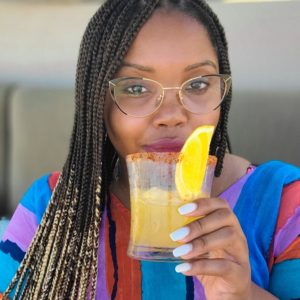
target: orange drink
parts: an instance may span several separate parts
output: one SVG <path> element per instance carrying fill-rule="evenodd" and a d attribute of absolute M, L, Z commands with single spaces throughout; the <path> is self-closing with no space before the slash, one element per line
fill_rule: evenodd
<path fill-rule="evenodd" d="M 182 186 L 178 187 L 178 180 L 175 179 L 178 174 L 178 165 L 181 161 L 182 157 L 180 153 L 168 152 L 146 152 L 142 153 L 137 153 L 127 156 L 127 164 L 130 186 L 131 216 L 131 225 L 128 255 L 137 259 L 159 261 L 178 261 L 179 259 L 174 257 L 172 253 L 173 249 L 181 244 L 170 239 L 170 233 L 189 223 L 195 219 L 190 217 L 182 216 L 178 213 L 178 208 L 192 200 L 203 197 L 209 197 L 213 178 L 216 161 L 216 157 L 209 157 L 206 162 L 203 179 L 201 184 L 197 190 L 193 190 L 190 194 L 186 192 Z"/>

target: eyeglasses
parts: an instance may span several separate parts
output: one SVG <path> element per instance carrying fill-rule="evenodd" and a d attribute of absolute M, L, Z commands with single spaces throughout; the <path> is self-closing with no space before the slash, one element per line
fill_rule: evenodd
<path fill-rule="evenodd" d="M 113 100 L 119 109 L 126 115 L 136 117 L 145 117 L 150 115 L 157 111 L 163 102 L 165 91 L 170 90 L 178 90 L 179 101 L 186 110 L 195 114 L 205 114 L 211 112 L 219 107 L 230 88 L 231 82 L 231 76 L 223 74 L 215 74 L 213 75 L 206 75 L 193 78 L 186 81 L 179 87 L 164 87 L 158 82 L 147 78 L 135 77 L 122 77 L 109 81 L 109 89 Z"/>

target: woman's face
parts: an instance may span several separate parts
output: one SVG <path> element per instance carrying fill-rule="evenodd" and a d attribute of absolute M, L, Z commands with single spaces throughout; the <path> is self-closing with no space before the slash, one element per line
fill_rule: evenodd
<path fill-rule="evenodd" d="M 165 87 L 177 87 L 187 80 L 202 75 L 219 73 L 216 54 L 205 28 L 194 19 L 180 12 L 175 11 L 166 13 L 162 10 L 157 10 L 141 29 L 125 58 L 122 66 L 115 77 L 145 77 L 159 82 Z M 176 90 L 166 90 L 163 102 L 160 107 L 155 113 L 143 118 L 137 118 L 123 114 L 114 103 L 108 92 L 105 107 L 105 122 L 108 134 L 121 159 L 128 154 L 137 152 L 154 151 L 179 151 L 186 139 L 196 127 L 203 125 L 217 125 L 220 114 L 220 108 L 204 115 L 197 115 L 186 110 L 179 101 Z"/>

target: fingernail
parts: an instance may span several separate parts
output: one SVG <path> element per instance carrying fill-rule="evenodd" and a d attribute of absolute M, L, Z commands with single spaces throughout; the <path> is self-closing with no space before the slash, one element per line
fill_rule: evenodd
<path fill-rule="evenodd" d="M 182 206 L 178 208 L 178 212 L 182 215 L 188 214 L 196 210 L 197 208 L 197 207 L 196 203 L 192 203 L 194 202 L 190 203 L 189 203 Z"/>
<path fill-rule="evenodd" d="M 175 271 L 178 273 L 181 273 L 186 272 L 190 270 L 191 270 L 191 264 L 189 263 L 183 263 L 181 264 L 180 264 L 175 267 Z"/>
<path fill-rule="evenodd" d="M 174 257 L 179 257 L 187 254 L 192 251 L 192 244 L 188 243 L 190 244 L 185 244 L 178 247 L 173 250 L 173 253 Z"/>
<path fill-rule="evenodd" d="M 188 235 L 190 231 L 189 227 L 183 227 L 175 231 L 170 234 L 170 237 L 173 241 L 177 241 L 182 239 Z"/>

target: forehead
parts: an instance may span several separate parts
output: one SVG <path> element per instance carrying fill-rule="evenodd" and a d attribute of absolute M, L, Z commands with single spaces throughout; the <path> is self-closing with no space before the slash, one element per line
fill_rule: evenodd
<path fill-rule="evenodd" d="M 175 66 L 181 67 L 185 65 L 196 63 L 202 60 L 211 60 L 218 66 L 216 54 L 211 42 L 206 28 L 199 22 L 190 16 L 182 12 L 174 10 L 169 11 L 158 9 L 152 15 L 148 21 L 144 24 L 130 48 L 124 60 L 128 62 L 154 67 Z"/>

